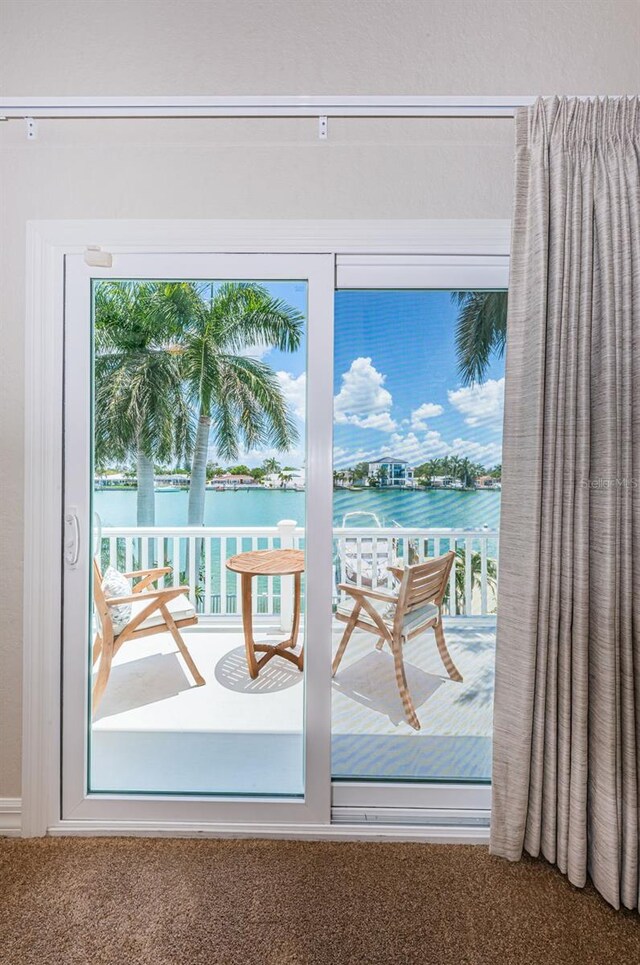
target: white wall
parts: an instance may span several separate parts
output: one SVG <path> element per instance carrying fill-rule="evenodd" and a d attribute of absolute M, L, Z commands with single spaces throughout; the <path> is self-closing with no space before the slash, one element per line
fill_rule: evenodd
<path fill-rule="evenodd" d="M 25 221 L 36 218 L 140 217 L 399 218 L 510 217 L 513 122 L 506 120 L 331 120 L 329 141 L 317 141 L 315 120 L 40 121 L 37 141 L 27 143 L 21 121 L 0 124 L 0 314 L 3 322 L 0 361 L 0 531 L 2 567 L 0 617 L 0 797 L 20 794 L 20 745 L 22 470 L 24 263 Z M 640 5 L 636 0 L 267 0 L 0 0 L 0 95 L 429 93 L 434 94 L 637 93 L 640 89 Z"/>

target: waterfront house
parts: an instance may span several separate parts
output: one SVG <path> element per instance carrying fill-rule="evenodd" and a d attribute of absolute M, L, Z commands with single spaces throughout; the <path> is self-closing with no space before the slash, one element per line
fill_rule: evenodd
<path fill-rule="evenodd" d="M 291 470 L 284 470 L 274 473 L 270 473 L 263 477 L 262 483 L 265 488 L 272 489 L 287 489 L 300 491 L 305 489 L 305 469 L 293 469 Z"/>
<path fill-rule="evenodd" d="M 189 486 L 191 478 L 189 474 L 181 473 L 164 473 L 155 475 L 155 483 L 157 487 L 181 489 Z"/>
<path fill-rule="evenodd" d="M 252 476 L 245 474 L 239 474 L 225 473 L 215 477 L 208 485 L 208 488 L 220 488 L 231 489 L 242 486 L 256 485 L 256 481 Z"/>
<path fill-rule="evenodd" d="M 96 475 L 94 478 L 94 484 L 95 488 L 137 488 L 137 477 L 123 474 L 124 473 L 109 473 L 102 475 Z"/>
<path fill-rule="evenodd" d="M 460 480 L 451 475 L 436 475 L 431 477 L 431 486 L 434 488 L 461 489 L 463 488 L 462 483 Z"/>
<path fill-rule="evenodd" d="M 488 475 L 482 475 L 475 478 L 475 484 L 476 488 L 485 489 L 501 489 L 501 479 Z"/>
<path fill-rule="evenodd" d="M 393 488 L 415 488 L 414 471 L 405 460 L 390 457 L 386 457 L 381 459 L 370 461 L 368 465 L 369 480 L 373 479 L 378 481 L 378 485 Z"/>

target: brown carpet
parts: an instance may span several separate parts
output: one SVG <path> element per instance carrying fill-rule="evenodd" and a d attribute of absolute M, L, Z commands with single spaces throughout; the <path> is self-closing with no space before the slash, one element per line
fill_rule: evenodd
<path fill-rule="evenodd" d="M 385 843 L 323 843 L 214 840 L 95 838 L 77 839 L 0 840 L 0 962 L 4 965 L 199 965 L 205 963 L 252 965 L 340 965 L 344 963 L 421 963 L 425 965 L 608 965 L 637 965 L 640 961 L 640 918 L 631 912 L 615 912 L 590 888 L 579 892 L 547 864 L 527 860 L 515 866 L 489 856 L 485 848 Z"/>

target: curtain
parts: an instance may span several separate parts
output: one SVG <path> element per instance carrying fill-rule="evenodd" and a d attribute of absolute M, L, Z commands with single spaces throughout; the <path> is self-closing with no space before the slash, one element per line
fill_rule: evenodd
<path fill-rule="evenodd" d="M 640 103 L 637 97 L 594 100 L 546 98 L 516 115 L 516 174 L 508 316 L 495 701 L 491 851 L 517 861 L 524 851 L 552 862 L 579 888 L 589 878 L 612 906 L 639 906 L 640 676 Z"/>

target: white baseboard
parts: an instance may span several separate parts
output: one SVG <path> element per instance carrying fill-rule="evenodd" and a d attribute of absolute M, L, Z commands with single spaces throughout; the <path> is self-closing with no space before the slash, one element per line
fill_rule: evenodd
<path fill-rule="evenodd" d="M 0 836 L 20 837 L 21 831 L 21 798 L 0 798 Z"/>

